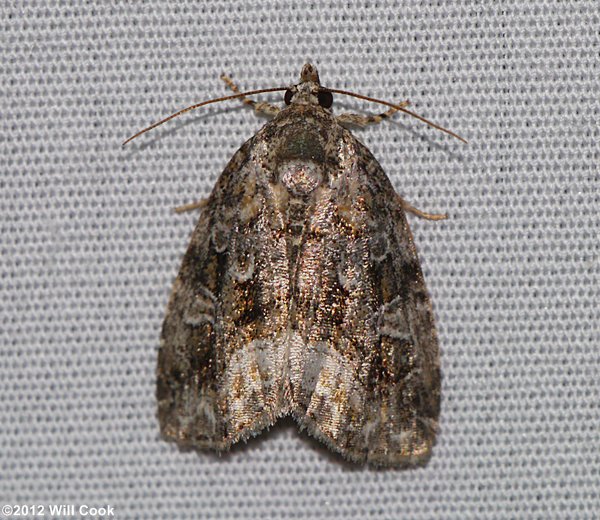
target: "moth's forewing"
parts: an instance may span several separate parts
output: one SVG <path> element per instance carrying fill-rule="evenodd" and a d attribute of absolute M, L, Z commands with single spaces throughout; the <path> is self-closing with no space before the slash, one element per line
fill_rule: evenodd
<path fill-rule="evenodd" d="M 304 428 L 349 459 L 390 466 L 426 461 L 435 438 L 440 398 L 438 347 L 431 306 L 408 225 L 400 201 L 382 169 L 366 148 L 338 124 L 329 111 L 307 104 L 290 106 L 266 125 L 234 155 L 218 182 L 200 218 L 173 289 L 162 332 L 158 366 L 158 391 L 159 417 L 162 434 L 183 444 L 222 450 L 273 423 L 280 416 L 291 413 Z"/>

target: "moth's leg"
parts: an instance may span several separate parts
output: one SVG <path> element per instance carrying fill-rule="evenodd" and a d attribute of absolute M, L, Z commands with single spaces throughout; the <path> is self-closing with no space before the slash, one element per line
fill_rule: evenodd
<path fill-rule="evenodd" d="M 194 202 L 184 205 L 176 207 L 175 210 L 176 213 L 183 213 L 189 211 L 191 211 L 204 208 L 208 202 L 208 198 L 204 198 Z"/>
<path fill-rule="evenodd" d="M 377 115 L 366 115 L 350 113 L 343 113 L 336 117 L 337 121 L 340 125 L 353 125 L 363 127 L 372 124 L 377 124 L 386 119 L 398 111 L 396 108 L 389 108 L 387 111 Z M 407 100 L 399 104 L 400 107 L 404 108 L 410 104 L 408 100 Z"/>
<path fill-rule="evenodd" d="M 422 218 L 435 221 L 446 219 L 448 218 L 448 214 L 439 214 L 427 213 L 420 210 L 416 208 L 409 203 L 403 199 L 398 195 L 397 197 L 404 210 Z"/>
<path fill-rule="evenodd" d="M 280 108 L 276 106 L 266 102 L 257 102 L 246 97 L 245 95 L 240 98 L 242 102 L 252 107 L 258 113 L 265 114 L 271 116 L 276 116 L 280 112 Z M 234 93 L 238 94 L 240 91 L 237 85 L 233 81 L 233 80 L 224 74 L 220 77 Z"/>

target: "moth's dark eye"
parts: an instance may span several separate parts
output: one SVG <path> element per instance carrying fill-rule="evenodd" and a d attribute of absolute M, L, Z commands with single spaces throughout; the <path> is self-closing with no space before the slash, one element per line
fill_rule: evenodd
<path fill-rule="evenodd" d="M 333 102 L 333 96 L 331 92 L 323 90 L 318 91 L 318 101 L 320 106 L 324 108 L 329 108 L 332 106 Z"/>
<path fill-rule="evenodd" d="M 287 90 L 286 91 L 284 97 L 284 101 L 286 105 L 290 105 L 293 95 L 292 91 L 289 89 Z"/>

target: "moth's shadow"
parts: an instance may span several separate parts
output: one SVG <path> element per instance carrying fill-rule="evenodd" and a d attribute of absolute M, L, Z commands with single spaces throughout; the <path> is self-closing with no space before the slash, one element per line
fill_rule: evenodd
<path fill-rule="evenodd" d="M 181 130 L 186 127 L 207 119 L 215 117 L 219 115 L 245 110 L 249 110 L 248 107 L 242 106 L 231 106 L 213 110 L 206 113 L 202 113 L 198 114 L 193 117 L 184 118 L 170 124 L 166 123 L 167 127 L 149 131 L 149 134 L 155 133 L 156 137 L 150 138 L 139 136 L 134 142 L 126 145 L 127 152 L 124 156 L 127 160 L 159 142 L 163 139 Z M 255 114 L 258 118 L 264 122 L 273 118 L 262 114 Z M 138 144 L 137 139 L 144 140 Z"/>
<path fill-rule="evenodd" d="M 406 132 L 410 134 L 414 137 L 422 140 L 426 142 L 428 146 L 442 152 L 447 155 L 459 161 L 463 161 L 466 159 L 464 153 L 455 151 L 457 150 L 456 143 L 460 145 L 464 145 L 464 143 L 459 142 L 454 138 L 447 136 L 445 137 L 450 137 L 451 141 L 445 142 L 441 142 L 433 136 L 429 136 L 418 130 L 412 128 L 398 121 L 390 121 L 390 124 L 400 127 Z M 435 129 L 428 129 L 433 131 Z"/>
<path fill-rule="evenodd" d="M 438 150 L 455 159 L 461 161 L 465 160 L 464 153 L 455 151 L 457 150 L 455 145 L 456 139 L 452 138 L 447 142 L 441 142 L 435 136 L 440 133 L 432 128 L 428 128 L 435 133 L 430 136 L 422 132 L 423 128 L 419 127 L 414 128 L 404 123 L 401 118 L 402 113 L 395 118 L 390 118 L 379 124 L 382 125 L 392 125 L 400 128 L 405 132 L 409 134 L 414 138 L 425 141 L 427 145 Z M 337 105 L 338 107 L 338 115 L 343 111 L 339 109 L 343 107 L 345 112 L 371 114 L 376 113 L 373 111 L 357 110 L 352 106 L 341 103 Z M 357 137 L 368 131 L 372 124 L 365 127 L 350 124 L 346 126 Z M 411 116 L 406 115 L 411 120 Z"/>

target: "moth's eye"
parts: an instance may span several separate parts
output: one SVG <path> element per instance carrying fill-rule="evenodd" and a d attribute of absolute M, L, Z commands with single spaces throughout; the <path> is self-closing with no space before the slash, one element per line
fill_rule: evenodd
<path fill-rule="evenodd" d="M 292 100 L 293 94 L 291 90 L 289 89 L 287 90 L 286 91 L 284 97 L 284 101 L 286 105 L 290 105 Z"/>
<path fill-rule="evenodd" d="M 331 92 L 323 90 L 319 90 L 318 95 L 318 102 L 321 107 L 325 108 L 329 108 L 332 106 L 333 102 L 333 96 Z"/>

